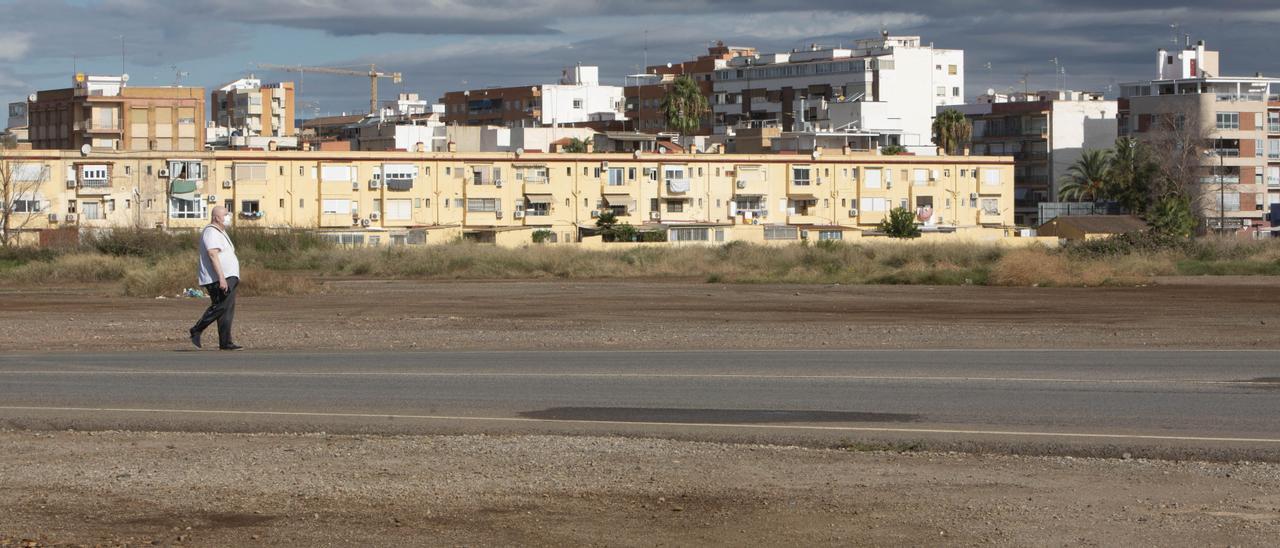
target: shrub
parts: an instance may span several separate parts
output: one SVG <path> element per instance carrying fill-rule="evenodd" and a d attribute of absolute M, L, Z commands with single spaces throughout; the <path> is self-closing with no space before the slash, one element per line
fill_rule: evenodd
<path fill-rule="evenodd" d="M 898 207 L 891 210 L 889 214 L 880 224 L 878 228 L 890 237 L 899 238 L 914 238 L 920 236 L 921 232 L 919 228 L 915 223 L 916 219 L 914 213 L 907 209 L 902 207 Z"/>
<path fill-rule="evenodd" d="M 532 232 L 532 242 L 540 244 L 545 243 L 551 240 L 555 233 L 551 230 L 545 229 L 540 229 Z"/>
<path fill-rule="evenodd" d="M 173 233 L 158 229 L 122 228 L 114 229 L 85 232 L 82 236 L 83 246 L 101 253 L 114 256 L 159 257 L 181 253 L 195 253 L 198 235 L 189 232 Z"/>

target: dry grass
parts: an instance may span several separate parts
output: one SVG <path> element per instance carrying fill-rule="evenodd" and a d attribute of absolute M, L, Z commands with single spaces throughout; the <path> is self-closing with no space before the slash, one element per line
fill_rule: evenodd
<path fill-rule="evenodd" d="M 143 268 L 146 263 L 139 259 L 87 253 L 78 253 L 58 256 L 48 260 L 35 260 L 0 272 L 0 279 L 19 285 L 46 285 L 70 283 L 88 283 L 117 281 L 125 277 L 130 271 Z"/>
<path fill-rule="evenodd" d="M 132 269 L 123 277 L 122 290 L 124 295 L 141 297 L 174 296 L 186 289 L 198 287 L 195 269 L 195 259 L 187 257 L 168 257 L 147 268 Z M 319 286 L 309 277 L 289 272 L 268 270 L 260 267 L 245 265 L 242 269 L 239 294 L 246 296 L 307 294 L 319 291 Z"/>

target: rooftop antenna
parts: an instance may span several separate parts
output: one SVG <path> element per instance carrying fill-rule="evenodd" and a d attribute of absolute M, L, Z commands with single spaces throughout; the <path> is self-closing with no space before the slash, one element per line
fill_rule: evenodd
<path fill-rule="evenodd" d="M 643 39 L 643 59 L 644 69 L 647 73 L 648 66 L 647 61 L 647 40 L 648 30 L 644 28 Z"/>
<path fill-rule="evenodd" d="M 1055 67 L 1055 86 L 1058 85 L 1058 80 L 1060 73 L 1061 75 L 1062 68 L 1058 58 L 1055 57 L 1050 60 Z"/>
<path fill-rule="evenodd" d="M 189 72 L 179 70 L 179 66 L 173 65 L 172 64 L 170 68 L 174 71 L 174 87 L 181 87 L 181 81 L 183 77 L 189 76 Z"/>
<path fill-rule="evenodd" d="M 124 39 L 125 37 L 123 34 L 119 36 L 120 41 L 121 55 L 121 75 L 126 74 L 125 65 L 125 43 Z"/>
<path fill-rule="evenodd" d="M 1169 25 L 1172 35 L 1171 42 L 1176 46 L 1178 42 L 1179 28 L 1180 24 L 1175 22 Z"/>

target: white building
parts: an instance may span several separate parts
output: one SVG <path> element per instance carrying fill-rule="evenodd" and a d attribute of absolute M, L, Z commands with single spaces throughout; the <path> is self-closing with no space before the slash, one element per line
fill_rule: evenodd
<path fill-rule="evenodd" d="M 984 94 L 973 104 L 939 107 L 939 111 L 952 108 L 965 114 L 972 124 L 972 155 L 1013 156 L 1015 160 L 1015 223 L 1024 226 L 1036 226 L 1047 220 L 1039 218 L 1039 203 L 1056 201 L 1064 178 L 1085 150 L 1108 149 L 1113 146 L 1118 133 L 1118 103 L 1114 100 L 1107 100 L 1099 93 L 1072 91 L 1051 90 L 1025 94 Z"/>
<path fill-rule="evenodd" d="M 577 65 L 564 70 L 559 84 L 542 86 L 541 121 L 542 125 L 553 125 L 602 120 L 625 120 L 625 106 L 624 91 L 621 86 L 599 86 L 598 67 Z"/>
<path fill-rule="evenodd" d="M 941 49 L 922 44 L 919 36 L 891 36 L 886 32 L 879 38 L 856 40 L 852 47 L 813 46 L 791 52 L 734 57 L 726 67 L 713 73 L 713 107 L 716 134 L 731 134 L 737 125 L 779 124 L 783 131 L 838 131 L 877 136 L 879 146 L 897 144 L 919 154 L 934 154 L 930 131 L 936 107 L 964 102 L 964 58 L 962 50 Z"/>

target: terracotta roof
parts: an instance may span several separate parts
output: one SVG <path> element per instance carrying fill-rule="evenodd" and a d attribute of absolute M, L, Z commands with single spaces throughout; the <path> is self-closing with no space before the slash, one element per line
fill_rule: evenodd
<path fill-rule="evenodd" d="M 1081 215 L 1079 216 L 1059 216 L 1042 225 L 1042 227 L 1054 224 L 1072 226 L 1086 233 L 1103 233 L 1118 234 L 1132 232 L 1144 231 L 1149 229 L 1149 225 L 1141 219 L 1131 215 Z"/>

